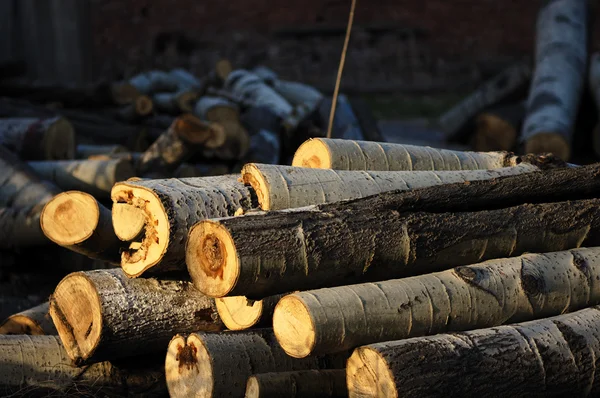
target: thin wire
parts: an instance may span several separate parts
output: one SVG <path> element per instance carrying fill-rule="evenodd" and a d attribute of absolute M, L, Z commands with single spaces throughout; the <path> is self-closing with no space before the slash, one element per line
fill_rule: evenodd
<path fill-rule="evenodd" d="M 354 18 L 355 8 L 357 0 L 352 0 L 344 44 L 339 65 L 335 87 L 333 95 L 332 106 L 330 113 L 328 128 L 327 133 L 327 138 L 331 138 L 332 131 L 335 114 L 341 81 L 342 76 L 345 63 L 346 54 L 348 47 L 351 32 Z"/>

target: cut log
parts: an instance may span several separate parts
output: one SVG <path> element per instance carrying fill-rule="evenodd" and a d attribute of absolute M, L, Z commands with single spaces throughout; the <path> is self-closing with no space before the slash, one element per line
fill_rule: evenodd
<path fill-rule="evenodd" d="M 293 108 L 287 101 L 272 88 L 266 85 L 261 78 L 246 70 L 236 70 L 229 74 L 225 83 L 225 88 L 231 91 L 233 95 L 238 96 L 247 100 L 255 107 L 263 106 L 269 108 L 276 114 L 283 119 L 292 113 Z"/>
<path fill-rule="evenodd" d="M 256 193 L 260 207 L 264 210 L 279 210 L 333 202 L 364 197 L 388 191 L 407 190 L 452 183 L 489 179 L 538 171 L 538 167 L 524 162 L 516 166 L 489 170 L 443 171 L 390 171 L 384 172 L 362 171 L 341 171 L 329 169 L 319 169 L 259 164 L 246 164 L 242 170 L 242 179 L 245 184 L 251 186 Z"/>
<path fill-rule="evenodd" d="M 173 93 L 157 93 L 153 95 L 152 100 L 156 108 L 160 111 L 172 114 L 187 113 L 191 113 L 194 109 L 195 103 L 198 97 L 197 92 L 185 89 L 187 90 L 180 91 Z"/>
<path fill-rule="evenodd" d="M 140 94 L 149 95 L 160 92 L 176 92 L 179 86 L 179 79 L 169 73 L 161 71 L 151 71 L 139 74 L 133 77 L 128 82 L 137 89 Z"/>
<path fill-rule="evenodd" d="M 160 363 L 153 358 L 142 358 L 129 362 L 116 365 L 109 362 L 103 362 L 80 368 L 73 366 L 57 336 L 21 336 L 0 336 L 0 395 L 5 396 L 74 396 L 163 397 L 167 392 L 163 369 Z"/>
<path fill-rule="evenodd" d="M 589 87 L 595 103 L 598 115 L 600 115 L 600 53 L 596 52 L 590 56 L 589 74 Z M 600 155 L 600 122 L 598 122 L 594 129 L 592 134 L 594 151 L 596 155 Z"/>
<path fill-rule="evenodd" d="M 509 151 L 514 149 L 525 115 L 525 103 L 517 103 L 515 104 L 494 108 L 479 114 L 475 120 L 475 131 L 473 135 L 473 150 L 482 152 L 493 151 Z"/>
<path fill-rule="evenodd" d="M 43 232 L 40 225 L 40 214 L 44 204 L 26 208 L 6 207 L 0 207 L 0 249 L 10 249 L 30 247 L 45 245 L 51 243 L 46 237 Z"/>
<path fill-rule="evenodd" d="M 50 314 L 69 357 L 78 365 L 111 359 L 161 352 L 175 333 L 190 333 L 194 331 L 218 331 L 223 329 L 213 299 L 208 298 L 193 288 L 190 282 L 139 278 L 133 279 L 126 277 L 120 269 L 71 273 L 67 276 L 58 285 L 50 300 Z"/>
<path fill-rule="evenodd" d="M 42 212 L 40 220 L 41 227 L 45 235 L 55 243 L 66 248 L 89 257 L 118 264 L 120 251 L 124 245 L 116 236 L 113 229 L 111 219 L 111 211 L 104 207 L 91 195 L 83 192 L 75 191 L 68 191 L 55 196 L 52 200 L 47 203 Z"/>
<path fill-rule="evenodd" d="M 79 160 L 57 161 L 37 161 L 28 163 L 36 173 L 46 180 L 50 181 L 63 190 L 76 190 L 86 192 L 100 198 L 107 198 L 114 184 L 117 182 L 126 180 L 136 174 L 131 163 L 128 159 L 115 159 L 113 160 Z"/>
<path fill-rule="evenodd" d="M 60 117 L 54 117 L 50 118 L 18 118 L 0 119 L 0 145 L 4 146 L 23 159 L 30 160 L 50 160 L 73 159 L 75 154 L 75 133 L 72 125 L 67 119 Z"/>
<path fill-rule="evenodd" d="M 280 344 L 288 355 L 301 358 L 309 355 L 340 352 L 367 344 L 454 331 L 470 330 L 553 316 L 600 304 L 600 284 L 596 278 L 600 275 L 600 247 L 542 254 L 526 254 L 520 257 L 492 260 L 476 265 L 460 267 L 447 271 L 408 278 L 295 293 L 284 297 L 277 306 L 273 318 L 274 331 Z"/>
<path fill-rule="evenodd" d="M 225 297 L 216 299 L 216 305 L 220 318 L 228 329 L 233 330 L 242 330 L 254 327 L 272 327 L 272 322 L 273 312 L 277 302 L 281 299 L 282 295 L 276 295 L 260 300 L 254 301 L 242 296 Z"/>
<path fill-rule="evenodd" d="M 144 95 L 140 95 L 130 104 L 124 106 L 117 111 L 115 115 L 118 119 L 128 122 L 134 122 L 138 120 L 151 114 L 154 108 L 153 100 L 149 97 Z"/>
<path fill-rule="evenodd" d="M 56 329 L 49 315 L 49 303 L 47 302 L 13 315 L 6 319 L 0 326 L 0 335 L 56 335 L 57 333 Z"/>
<path fill-rule="evenodd" d="M 480 113 L 492 106 L 504 103 L 511 99 L 520 99 L 521 94 L 525 94 L 531 79 L 531 69 L 528 65 L 518 64 L 506 69 L 492 79 L 486 82 L 475 91 L 448 111 L 439 117 L 437 124 L 446 135 L 447 140 L 454 140 L 463 141 L 467 131 L 471 131 L 473 126 L 473 119 Z"/>
<path fill-rule="evenodd" d="M 597 396 L 600 392 L 600 386 L 597 382 L 595 360 L 600 354 L 598 342 L 600 338 L 600 311 L 597 306 L 573 313 L 546 319 L 455 334 L 444 334 L 370 345 L 356 349 L 349 360 L 347 367 L 347 383 L 350 397 L 436 397 L 495 396 L 530 397 Z"/>
<path fill-rule="evenodd" d="M 308 370 L 302 371 L 255 374 L 248 379 L 245 396 L 247 398 L 269 398 L 290 397 L 288 398 L 344 397 L 348 397 L 348 390 L 346 386 L 346 373 L 344 369 L 333 369 L 329 370 Z"/>
<path fill-rule="evenodd" d="M 299 147 L 293 159 L 292 166 L 344 170 L 398 171 L 439 170 L 467 170 L 500 168 L 514 165 L 513 156 L 506 152 L 463 152 L 408 145 L 333 139 L 318 138 L 308 140 Z"/>
<path fill-rule="evenodd" d="M 494 210 L 474 211 L 480 198 L 464 199 L 460 205 L 454 204 L 445 195 L 442 186 L 438 188 L 437 206 L 425 199 L 420 203 L 418 198 L 430 188 L 416 190 L 414 208 L 421 207 L 421 211 L 412 211 L 411 206 L 382 205 L 384 194 L 349 202 L 202 221 L 190 230 L 186 254 L 188 270 L 196 287 L 210 297 L 241 296 L 257 299 L 280 293 L 403 277 L 448 269 L 455 266 L 471 264 L 489 259 L 516 256 L 528 252 L 543 252 L 563 250 L 600 243 L 600 209 L 596 208 L 600 201 L 595 199 L 579 201 L 522 205 Z M 445 212 L 444 203 L 467 207 L 468 212 Z M 507 203 L 514 199 L 512 193 L 503 192 Z M 550 199 L 533 195 L 529 202 Z M 564 196 L 577 195 L 577 190 L 570 192 L 563 191 Z M 498 180 L 492 180 L 494 190 L 499 186 Z M 426 211 L 429 205 L 433 213 Z M 526 174 L 517 178 L 528 178 Z"/>
<path fill-rule="evenodd" d="M 525 145 L 525 151 L 529 153 L 540 153 L 551 152 L 565 160 L 570 158 L 573 133 L 577 111 L 582 93 L 587 62 L 587 48 L 588 2 L 583 0 L 555 0 L 544 4 L 538 15 L 536 31 L 536 63 L 534 75 L 527 103 L 527 110 L 521 137 Z"/>
<path fill-rule="evenodd" d="M 126 153 L 129 152 L 127 148 L 121 145 L 89 145 L 81 144 L 76 146 L 76 157 L 80 159 L 87 159 L 90 157 L 100 155 L 110 155 Z"/>
<path fill-rule="evenodd" d="M 154 180 L 117 183 L 112 191 L 112 199 L 114 203 L 127 203 L 143 210 L 146 218 L 146 230 L 141 245 L 122 252 L 121 265 L 126 274 L 133 277 L 141 275 L 144 271 L 155 272 L 180 271 L 185 270 L 185 246 L 189 229 L 197 222 L 204 219 L 234 215 L 240 209 L 244 212 L 256 206 L 253 202 L 249 188 L 240 183 L 235 175 L 199 178 Z"/>
<path fill-rule="evenodd" d="M 261 373 L 315 369 L 343 369 L 347 355 L 340 355 L 299 359 L 289 357 L 281 350 L 270 329 L 254 330 L 255 331 L 215 333 L 193 333 L 187 337 L 180 335 L 175 336 L 169 344 L 165 365 L 167 384 L 171 397 L 240 397 L 244 395 L 248 378 L 255 373 Z"/>
<path fill-rule="evenodd" d="M 114 203 L 112 209 L 112 216 L 113 224 L 116 236 L 123 241 L 128 242 L 136 240 L 142 240 L 145 229 L 146 215 L 142 209 L 126 203 Z"/>

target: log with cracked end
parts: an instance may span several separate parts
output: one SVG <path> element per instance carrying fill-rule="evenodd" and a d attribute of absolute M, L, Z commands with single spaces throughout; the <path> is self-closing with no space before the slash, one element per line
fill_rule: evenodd
<path fill-rule="evenodd" d="M 0 325 L 0 335 L 57 335 L 57 331 L 49 315 L 49 303 L 47 302 L 10 316 Z"/>
<path fill-rule="evenodd" d="M 296 357 L 345 351 L 361 345 L 454 331 L 470 330 L 547 317 L 600 304 L 600 247 L 539 254 L 526 254 L 519 257 L 490 260 L 479 264 L 459 267 L 451 270 L 408 278 L 301 292 L 285 296 L 278 304 L 273 316 L 273 328 L 279 342 L 288 355 Z"/>
<path fill-rule="evenodd" d="M 270 329 L 256 329 L 241 332 L 207 333 L 193 333 L 188 336 L 177 335 L 169 342 L 165 364 L 167 384 L 171 397 L 206 397 L 243 396 L 248 378 L 255 373 L 261 373 L 315 369 L 343 369 L 348 353 L 329 356 L 298 359 L 290 357 L 283 352 Z"/>
<path fill-rule="evenodd" d="M 592 307 L 572 313 L 534 321 L 452 334 L 442 334 L 374 344 L 357 348 L 347 362 L 347 384 L 350 397 L 420 397 L 509 396 L 513 397 L 550 396 L 554 397 L 571 396 L 599 396 L 600 385 L 597 381 L 595 358 L 600 357 L 600 307 Z"/>
<path fill-rule="evenodd" d="M 218 316 L 214 301 L 197 291 L 189 282 L 148 278 L 129 279 L 120 269 L 113 269 L 71 273 L 58 284 L 50 302 L 50 314 L 69 357 L 78 365 L 103 360 L 160 352 L 176 332 L 189 333 L 195 331 L 218 331 L 224 328 Z"/>
<path fill-rule="evenodd" d="M 271 327 L 274 308 L 283 295 L 274 295 L 261 300 L 250 300 L 243 296 L 223 297 L 215 300 L 219 315 L 226 327 L 231 330 L 243 330 L 255 327 Z"/>
<path fill-rule="evenodd" d="M 291 166 L 343 170 L 361 170 L 380 171 L 457 170 L 491 169 L 514 166 L 517 158 L 508 152 L 464 152 L 409 145 L 322 138 L 314 138 L 306 141 L 296 150 Z"/>
<path fill-rule="evenodd" d="M 251 163 L 244 166 L 241 173 L 243 182 L 253 187 L 262 210 L 279 210 L 360 198 L 388 191 L 406 190 L 446 184 L 489 179 L 538 171 L 539 167 L 526 163 L 522 163 L 516 166 L 487 170 L 441 171 L 351 171 L 327 169 L 320 169 Z"/>
<path fill-rule="evenodd" d="M 142 243 L 123 251 L 121 259 L 121 266 L 126 274 L 133 277 L 139 276 L 146 271 L 156 273 L 185 270 L 185 247 L 189 229 L 197 222 L 204 219 L 234 215 L 240 208 L 245 211 L 255 207 L 250 189 L 239 182 L 236 175 L 196 178 L 131 181 L 116 184 L 112 191 L 113 203 L 126 203 L 144 211 L 146 227 Z M 116 229 L 122 223 L 112 220 Z M 124 233 L 117 230 L 117 235 Z"/>
<path fill-rule="evenodd" d="M 25 335 L 14 335 L 12 336 L 0 336 L 0 396 L 83 396 L 156 397 L 163 397 L 167 392 L 162 364 L 154 358 L 143 358 L 117 364 L 106 362 L 97 363 L 81 368 L 73 366 L 58 336 L 42 335 L 31 336 Z"/>
<path fill-rule="evenodd" d="M 322 398 L 331 397 L 348 397 L 348 392 L 346 382 L 346 373 L 344 369 L 327 369 L 323 370 L 311 370 L 284 372 L 278 372 L 255 374 L 248 379 L 245 396 L 247 398 L 276 398 L 280 397 L 301 398 L 309 398 L 318 397 Z"/>
<path fill-rule="evenodd" d="M 30 247 L 47 245 L 52 242 L 44 235 L 40 225 L 40 216 L 43 206 L 38 205 L 36 206 L 23 208 L 13 207 L 0 207 L 0 249 L 10 249 Z"/>
<path fill-rule="evenodd" d="M 78 191 L 67 191 L 56 196 L 45 205 L 40 218 L 41 227 L 45 235 L 56 244 L 92 258 L 118 264 L 120 251 L 124 246 L 123 242 L 118 239 L 113 230 L 111 212 L 96 200 L 92 195 Z"/>

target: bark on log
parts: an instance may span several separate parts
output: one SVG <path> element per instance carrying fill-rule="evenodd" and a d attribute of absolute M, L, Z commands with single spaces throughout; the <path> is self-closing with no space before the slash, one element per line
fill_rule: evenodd
<path fill-rule="evenodd" d="M 74 190 L 86 192 L 98 198 L 107 198 L 110 194 L 110 192 L 115 183 L 126 180 L 136 174 L 131 162 L 127 159 L 115 159 L 113 160 L 80 160 L 58 161 L 44 161 L 28 162 L 29 166 L 39 175 L 46 180 L 50 181 L 63 190 Z"/>
<path fill-rule="evenodd" d="M 273 89 L 280 95 L 290 104 L 295 107 L 301 105 L 307 108 L 311 112 L 317 109 L 318 106 L 325 96 L 318 90 L 311 86 L 302 83 L 283 80 L 275 80 L 272 85 Z"/>
<path fill-rule="evenodd" d="M 93 156 L 104 155 L 108 156 L 118 154 L 127 153 L 128 149 L 121 145 L 91 145 L 81 144 L 76 146 L 76 157 L 79 159 L 87 159 Z"/>
<path fill-rule="evenodd" d="M 277 306 L 273 318 L 274 331 L 281 346 L 291 356 L 300 358 L 310 355 L 345 351 L 361 345 L 454 331 L 470 330 L 553 316 L 600 304 L 600 284 L 596 278 L 600 275 L 600 247 L 542 254 L 528 254 L 515 258 L 491 260 L 483 263 L 415 277 L 296 293 L 284 297 Z"/>
<path fill-rule="evenodd" d="M 194 331 L 218 331 L 223 329 L 223 325 L 218 316 L 214 301 L 197 291 L 189 282 L 138 278 L 130 279 L 119 269 L 71 273 L 58 284 L 50 302 L 50 314 L 69 357 L 78 365 L 111 359 L 161 352 L 175 333 L 190 333 Z"/>
<path fill-rule="evenodd" d="M 117 364 L 103 362 L 84 367 L 76 367 L 72 365 L 58 337 L 54 336 L 0 336 L 0 393 L 4 396 L 74 396 L 163 397 L 167 392 L 164 376 L 164 368 L 154 359 L 141 358 L 134 361 Z"/>
<path fill-rule="evenodd" d="M 229 90 L 235 95 L 247 100 L 257 107 L 262 106 L 269 108 L 276 114 L 283 119 L 292 113 L 293 108 L 287 101 L 272 88 L 268 86 L 256 75 L 246 70 L 236 70 L 229 74 L 225 83 L 225 88 Z"/>
<path fill-rule="evenodd" d="M 499 197 L 488 203 L 476 197 L 466 198 L 459 204 L 449 202 L 442 185 L 432 201 L 427 201 L 427 188 L 415 191 L 414 205 L 398 206 L 391 200 L 385 203 L 385 194 L 343 203 L 202 221 L 191 229 L 186 252 L 188 270 L 196 287 L 207 295 L 214 297 L 241 295 L 256 299 L 294 290 L 302 290 L 402 277 L 442 270 L 494 258 L 517 256 L 527 251 L 534 252 L 556 251 L 598 244 L 600 237 L 600 210 L 595 207 L 600 203 L 597 199 L 566 202 L 522 205 L 494 210 L 475 211 L 477 207 L 495 203 L 502 208 L 519 197 L 511 192 L 496 191 L 502 179 L 489 182 Z M 535 192 L 520 203 L 551 200 L 552 196 L 544 197 Z M 562 196 L 578 196 L 583 191 L 576 189 L 572 191 L 562 191 Z M 551 182 L 551 175 L 546 173 L 529 173 L 544 175 L 543 181 Z M 453 212 L 444 207 L 465 209 L 469 212 Z M 527 181 L 528 174 L 515 177 Z"/>
<path fill-rule="evenodd" d="M 449 140 L 459 140 L 463 139 L 466 131 L 472 130 L 472 123 L 474 118 L 481 112 L 490 107 L 504 102 L 513 97 L 518 97 L 520 93 L 524 93 L 527 89 L 531 78 L 531 69 L 528 65 L 518 64 L 510 67 L 503 71 L 492 79 L 486 82 L 475 91 L 460 102 L 448 111 L 440 116 L 437 123 Z"/>
<path fill-rule="evenodd" d="M 587 61 L 587 48 L 588 2 L 584 0 L 556 0 L 544 3 L 538 15 L 536 30 L 536 65 L 527 105 L 527 112 L 522 131 L 522 139 L 525 143 L 525 151 L 529 153 L 538 153 L 551 152 L 565 160 L 570 159 L 573 130 L 584 83 Z"/>
<path fill-rule="evenodd" d="M 128 276 L 136 277 L 146 271 L 155 273 L 185 270 L 185 246 L 189 229 L 197 222 L 204 219 L 234 215 L 240 209 L 244 212 L 256 206 L 253 202 L 250 190 L 237 180 L 237 175 L 199 178 L 154 180 L 117 183 L 112 191 L 112 199 L 114 203 L 126 203 L 142 209 L 146 216 L 146 228 L 143 241 L 137 248 L 131 248 L 122 253 L 121 266 Z"/>
<path fill-rule="evenodd" d="M 488 170 L 446 171 L 393 171 L 383 172 L 361 171 L 340 171 L 329 169 L 318 169 L 273 165 L 257 164 L 251 163 L 244 166 L 242 170 L 242 179 L 245 184 L 251 186 L 256 193 L 261 210 L 278 210 L 301 207 L 364 197 L 388 191 L 405 190 L 415 189 L 445 184 L 488 179 L 539 171 L 538 167 L 523 162 L 517 166 Z"/>
<path fill-rule="evenodd" d="M 186 89 L 173 93 L 157 93 L 153 95 L 152 100 L 157 110 L 171 114 L 188 113 L 193 112 L 195 103 L 198 97 L 197 92 Z"/>
<path fill-rule="evenodd" d="M 37 306 L 10 316 L 0 325 L 0 335 L 57 335 L 56 329 L 49 315 L 49 303 L 47 302 Z"/>
<path fill-rule="evenodd" d="M 287 397 L 291 398 L 344 397 L 348 397 L 348 390 L 346 386 L 346 373 L 344 369 L 334 369 L 332 370 L 312 370 L 255 374 L 248 379 L 245 396 L 247 398 L 272 398 Z"/>
<path fill-rule="evenodd" d="M 251 331 L 216 333 L 193 333 L 187 337 L 179 335 L 175 336 L 169 344 L 165 365 L 167 384 L 171 397 L 235 397 L 244 395 L 248 378 L 255 373 L 261 373 L 315 369 L 343 369 L 347 355 L 340 355 L 299 359 L 289 357 L 281 350 L 270 329 L 259 329 Z"/>
<path fill-rule="evenodd" d="M 41 205 L 25 208 L 5 207 L 0 207 L 0 249 L 10 249 L 30 247 L 45 245 L 52 243 L 46 237 L 43 232 L 40 225 L 40 214 L 43 206 Z"/>
<path fill-rule="evenodd" d="M 4 146 L 23 159 L 30 160 L 52 160 L 73 159 L 75 154 L 75 134 L 73 126 L 67 119 L 60 117 L 52 117 L 48 118 L 14 118 L 0 119 L 0 145 Z"/>
<path fill-rule="evenodd" d="M 67 191 L 56 196 L 45 205 L 40 218 L 40 225 L 45 235 L 55 243 L 66 248 L 89 257 L 118 264 L 120 251 L 124 244 L 116 236 L 113 229 L 111 219 L 111 211 L 104 207 L 92 196 L 86 193 L 77 191 Z"/>
<path fill-rule="evenodd" d="M 500 168 L 514 165 L 514 158 L 511 153 L 503 152 L 463 152 L 407 145 L 333 139 L 318 138 L 309 140 L 298 147 L 291 166 L 343 170 L 399 171 L 438 170 L 466 170 Z"/>
<path fill-rule="evenodd" d="M 347 383 L 350 397 L 436 397 L 493 396 L 532 397 L 597 396 L 600 392 L 600 384 L 596 375 L 596 359 L 600 354 L 600 308 L 594 307 L 573 313 L 546 319 L 455 334 L 444 334 L 370 345 L 356 349 L 349 360 L 347 367 Z"/>
<path fill-rule="evenodd" d="M 282 295 L 274 295 L 261 300 L 250 300 L 243 296 L 238 296 L 219 298 L 215 300 L 217 309 L 220 317 L 226 327 L 230 330 L 242 330 L 254 327 L 272 327 L 273 312 L 278 301 L 281 299 Z"/>
<path fill-rule="evenodd" d="M 218 123 L 208 123 L 204 122 L 189 113 L 176 119 L 166 132 L 161 135 L 146 151 L 143 155 L 138 165 L 139 172 L 143 174 L 147 172 L 168 170 L 173 171 L 183 162 L 189 158 L 193 153 L 203 147 L 212 148 L 218 148 L 224 144 L 226 139 L 224 128 Z"/>
<path fill-rule="evenodd" d="M 473 149 L 480 152 L 493 151 L 510 151 L 514 149 L 525 115 L 525 103 L 517 103 L 515 104 L 494 108 L 479 114 L 475 120 L 475 130 L 473 136 Z"/>

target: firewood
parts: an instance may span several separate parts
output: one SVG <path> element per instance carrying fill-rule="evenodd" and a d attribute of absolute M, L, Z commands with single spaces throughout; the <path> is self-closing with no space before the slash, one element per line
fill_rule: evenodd
<path fill-rule="evenodd" d="M 145 230 L 146 216 L 143 210 L 130 204 L 124 203 L 114 203 L 112 209 L 112 220 L 116 236 L 123 241 L 129 242 L 131 241 L 143 239 L 143 235 Z"/>
<path fill-rule="evenodd" d="M 67 119 L 60 117 L 53 117 L 49 118 L 18 118 L 0 119 L 0 145 L 4 146 L 23 159 L 30 160 L 50 160 L 73 159 L 75 154 L 75 135 L 73 127 Z"/>
<path fill-rule="evenodd" d="M 146 218 L 146 230 L 141 245 L 122 252 L 121 265 L 126 274 L 133 277 L 141 275 L 145 271 L 158 273 L 169 271 L 185 270 L 185 246 L 189 229 L 201 219 L 234 215 L 240 208 L 244 212 L 255 206 L 252 202 L 250 190 L 238 181 L 238 177 L 233 175 L 215 177 L 155 180 L 148 180 L 133 182 L 124 182 L 116 184 L 112 191 L 112 199 L 114 203 L 127 203 L 143 210 Z"/>
<path fill-rule="evenodd" d="M 66 248 L 89 257 L 119 264 L 119 254 L 123 244 L 116 236 L 112 226 L 111 217 L 111 211 L 104 207 L 92 196 L 84 192 L 74 191 L 68 191 L 55 196 L 52 200 L 47 203 L 42 212 L 40 219 L 41 228 L 46 236 L 55 243 Z"/>
<path fill-rule="evenodd" d="M 382 172 L 364 171 L 341 171 L 329 169 L 319 169 L 259 164 L 246 164 L 242 170 L 242 179 L 245 184 L 251 186 L 256 193 L 260 207 L 264 210 L 278 210 L 339 201 L 364 197 L 388 191 L 401 190 L 407 190 L 453 183 L 497 178 L 499 177 L 539 171 L 539 167 L 526 163 L 522 163 L 516 166 L 489 170 L 441 171 L 386 171 Z"/>
<path fill-rule="evenodd" d="M 173 92 L 177 90 L 179 85 L 178 83 L 179 79 L 166 72 L 160 71 L 151 71 L 139 74 L 129 79 L 129 83 L 137 89 L 140 94 L 149 95 L 160 92 Z"/>
<path fill-rule="evenodd" d="M 43 207 L 43 203 L 32 207 L 21 208 L 13 207 L 0 207 L 0 249 L 10 249 L 21 248 L 45 245 L 51 243 L 46 237 L 43 232 L 40 225 L 40 214 Z"/>
<path fill-rule="evenodd" d="M 184 90 L 173 93 L 157 93 L 152 96 L 152 100 L 157 110 L 171 114 L 188 113 L 193 112 L 195 103 L 198 97 L 197 93 L 195 91 L 185 90 Z"/>
<path fill-rule="evenodd" d="M 292 113 L 292 106 L 280 95 L 272 88 L 268 86 L 256 75 L 246 70 L 235 70 L 229 74 L 225 83 L 225 88 L 229 90 L 235 95 L 242 97 L 251 102 L 253 106 L 263 106 L 269 108 L 280 117 L 284 119 Z"/>
<path fill-rule="evenodd" d="M 292 166 L 344 170 L 398 171 L 439 170 L 467 170 L 500 168 L 514 165 L 514 158 L 509 152 L 463 152 L 408 145 L 333 139 L 317 138 L 308 140 L 299 147 L 293 159 Z"/>
<path fill-rule="evenodd" d="M 50 181 L 63 190 L 76 190 L 86 192 L 100 198 L 107 198 L 114 184 L 120 181 L 123 181 L 135 175 L 136 173 L 131 163 L 128 159 L 115 159 L 113 160 L 79 160 L 57 161 L 42 161 L 28 162 L 29 166 L 39 175 L 46 180 Z"/>
<path fill-rule="evenodd" d="M 170 128 L 159 137 L 146 151 L 140 160 L 138 165 L 138 169 L 142 174 L 157 170 L 161 171 L 168 170 L 174 171 L 178 165 L 187 159 L 196 151 L 203 147 L 211 148 L 218 148 L 225 143 L 225 132 L 223 127 L 217 123 L 207 123 L 190 114 L 185 114 L 175 119 Z"/>
<path fill-rule="evenodd" d="M 76 157 L 79 159 L 87 159 L 93 156 L 102 155 L 108 155 L 119 154 L 128 152 L 127 148 L 121 145 L 89 145 L 81 144 L 76 146 Z"/>
<path fill-rule="evenodd" d="M 141 358 L 136 361 L 125 362 L 117 364 L 106 362 L 96 363 L 89 366 L 79 368 L 72 365 L 60 341 L 57 336 L 38 336 L 17 335 L 13 336 L 0 336 L 0 394 L 7 396 L 113 396 L 163 397 L 167 392 L 164 377 L 164 368 L 153 358 Z"/>
<path fill-rule="evenodd" d="M 475 130 L 473 136 L 473 150 L 482 152 L 491 151 L 509 151 L 515 148 L 517 140 L 525 114 L 525 103 L 517 103 L 511 105 L 494 108 L 479 114 L 475 120 Z"/>
<path fill-rule="evenodd" d="M 257 374 L 253 375 L 248 379 L 245 396 L 247 398 L 269 398 L 288 397 L 292 398 L 335 397 L 348 397 L 348 390 L 346 386 L 346 373 L 344 369 L 332 369 L 330 370 L 310 370 L 287 372 L 278 372 Z"/>
<path fill-rule="evenodd" d="M 49 315 L 49 303 L 47 302 L 13 315 L 6 319 L 0 326 L 0 335 L 57 335 L 56 329 Z"/>
<path fill-rule="evenodd" d="M 520 257 L 490 260 L 479 264 L 459 267 L 451 270 L 409 278 L 301 292 L 285 296 L 277 305 L 273 318 L 274 331 L 281 346 L 289 355 L 296 357 L 345 351 L 354 347 L 373 343 L 447 332 L 470 330 L 553 316 L 600 304 L 600 285 L 596 279 L 600 272 L 600 247 L 541 254 L 526 254 Z"/>
<path fill-rule="evenodd" d="M 128 122 L 134 122 L 142 118 L 151 114 L 154 108 L 154 104 L 151 98 L 144 95 L 140 95 L 130 104 L 124 106 L 117 111 L 115 115 L 118 119 Z"/>
<path fill-rule="evenodd" d="M 148 279 L 142 278 L 130 279 L 119 269 L 78 272 L 67 275 L 58 285 L 50 300 L 50 314 L 69 357 L 78 365 L 109 359 L 113 359 L 161 351 L 176 332 L 189 333 L 193 331 L 218 331 L 223 329 L 223 325 L 218 316 L 213 299 L 208 298 L 193 288 L 190 282 L 180 281 Z"/>
<path fill-rule="evenodd" d="M 595 360 L 600 354 L 599 344 L 600 311 L 597 306 L 573 313 L 535 321 L 453 334 L 443 334 L 369 345 L 356 349 L 349 360 L 347 367 L 347 383 L 350 397 L 433 397 L 496 396 L 529 397 L 597 396 L 600 392 L 597 382 Z"/>
<path fill-rule="evenodd" d="M 188 336 L 176 335 L 169 344 L 165 365 L 167 384 L 171 397 L 207 397 L 244 396 L 247 380 L 252 374 L 261 373 L 315 369 L 343 369 L 347 354 L 340 355 L 299 359 L 289 357 L 281 350 L 270 329 L 259 329 L 254 331 L 214 333 L 193 333 Z"/>
<path fill-rule="evenodd" d="M 551 152 L 565 160 L 570 159 L 573 130 L 583 87 L 587 61 L 587 48 L 588 2 L 583 0 L 558 0 L 545 3 L 538 15 L 536 31 L 536 66 L 527 104 L 527 111 L 522 130 L 522 139 L 525 144 L 525 151 L 529 153 L 538 153 Z"/>
<path fill-rule="evenodd" d="M 254 327 L 271 327 L 272 323 L 273 312 L 277 302 L 281 299 L 282 295 L 276 295 L 260 300 L 250 300 L 242 296 L 225 297 L 216 299 L 216 306 L 220 317 L 227 328 L 231 330 L 242 330 Z"/>

